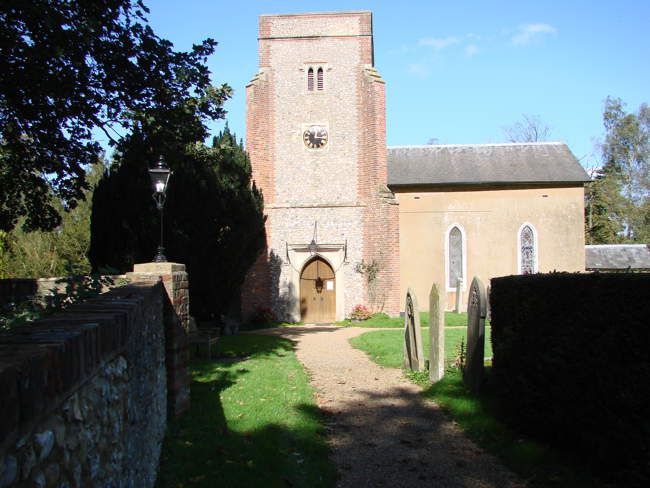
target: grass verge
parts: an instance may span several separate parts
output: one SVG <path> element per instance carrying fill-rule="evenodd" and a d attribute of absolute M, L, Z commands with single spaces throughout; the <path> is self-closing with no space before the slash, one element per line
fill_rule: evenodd
<path fill-rule="evenodd" d="M 323 435 L 320 412 L 313 400 L 313 392 L 304 369 L 295 357 L 292 342 L 285 339 L 267 336 L 241 335 L 223 337 L 220 342 L 223 355 L 232 358 L 232 362 L 196 361 L 191 364 L 191 409 L 187 415 L 169 426 L 163 449 L 157 487 L 211 487 L 218 486 L 241 487 L 258 486 L 260 482 L 269 487 L 303 486 L 326 487 L 334 486 L 335 470 L 328 460 L 328 450 Z M 248 358 L 243 361 L 236 358 Z"/>
<path fill-rule="evenodd" d="M 358 327 L 377 328 L 404 328 L 404 321 L 403 317 L 396 317 L 392 318 L 385 314 L 380 313 L 372 316 L 366 320 L 358 322 L 354 322 L 348 319 L 335 323 L 334 325 Z M 445 312 L 445 327 L 463 327 L 467 326 L 467 313 L 463 312 L 464 313 Z M 420 312 L 421 327 L 428 327 L 429 319 L 429 312 Z"/>
<path fill-rule="evenodd" d="M 496 398 L 487 393 L 480 395 L 471 394 L 465 387 L 459 369 L 448 367 L 444 379 L 433 385 L 428 379 L 428 372 L 415 373 L 410 372 L 406 375 L 414 382 L 423 387 L 423 396 L 432 400 L 445 410 L 449 417 L 455 421 L 469 438 L 488 451 L 500 458 L 502 462 L 526 481 L 529 487 L 538 488 L 603 488 L 607 486 L 590 473 L 581 463 L 569 454 L 530 439 L 510 428 L 500 415 Z M 403 363 L 403 336 L 392 330 L 368 332 L 349 340 L 353 346 L 365 352 L 370 359 L 383 366 L 390 367 L 401 367 Z M 465 329 L 447 329 L 445 333 L 445 349 L 447 360 L 453 360 L 455 345 L 465 333 Z M 489 328 L 486 327 L 486 355 L 488 355 L 489 335 Z M 428 334 L 423 334 L 426 344 L 424 351 L 428 358 Z M 489 379 L 490 367 L 485 372 Z"/>
<path fill-rule="evenodd" d="M 380 330 L 366 332 L 349 340 L 352 346 L 365 352 L 374 361 L 383 366 L 398 368 L 403 366 L 403 330 Z M 448 361 L 454 361 L 458 344 L 466 338 L 466 329 L 445 329 L 445 356 Z M 429 346 L 430 342 L 428 329 L 423 329 L 423 350 L 425 358 L 429 359 Z M 492 353 L 490 336 L 491 328 L 486 326 L 485 357 L 491 357 Z"/>

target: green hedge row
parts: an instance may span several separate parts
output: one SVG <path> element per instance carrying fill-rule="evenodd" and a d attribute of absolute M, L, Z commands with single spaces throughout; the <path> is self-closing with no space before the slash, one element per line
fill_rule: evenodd
<path fill-rule="evenodd" d="M 525 431 L 577 452 L 616 479 L 624 481 L 629 486 L 650 482 L 650 274 L 586 274 L 552 273 L 498 278 L 491 280 L 491 300 L 494 386 L 508 415 Z"/>

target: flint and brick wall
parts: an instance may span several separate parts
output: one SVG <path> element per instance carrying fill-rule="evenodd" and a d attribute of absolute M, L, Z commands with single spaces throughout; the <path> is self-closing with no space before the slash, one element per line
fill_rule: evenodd
<path fill-rule="evenodd" d="M 399 247 L 397 206 L 386 186 L 385 100 L 384 83 L 373 68 L 372 19 L 370 12 L 335 13 L 261 16 L 259 32 L 260 71 L 247 86 L 247 146 L 251 159 L 254 179 L 265 200 L 267 248 L 248 274 L 242 293 L 242 313 L 247 317 L 255 306 L 272 306 L 278 318 L 291 319 L 288 313 L 299 296 L 299 284 L 295 280 L 295 271 L 286 257 L 287 244 L 308 244 L 313 238 L 315 222 L 318 227 L 317 241 L 321 244 L 347 245 L 347 260 L 336 272 L 345 284 L 343 303 L 337 303 L 337 313 L 347 316 L 355 304 L 368 302 L 365 278 L 354 270 L 360 260 L 380 262 L 379 293 L 385 297 L 384 310 L 392 314 L 399 313 Z M 303 132 L 311 124 L 325 124 L 329 134 L 328 144 L 320 150 L 308 150 L 303 143 Z M 324 89 L 309 91 L 307 87 L 307 69 L 311 65 L 322 67 L 324 72 Z"/>
<path fill-rule="evenodd" d="M 363 114 L 358 132 L 359 144 L 362 148 L 358 165 L 360 173 L 358 186 L 359 200 L 367 202 L 365 209 L 363 229 L 363 258 L 366 263 L 378 262 L 379 270 L 375 286 L 376 300 L 383 302 L 383 311 L 392 316 L 399 315 L 400 285 L 399 254 L 399 213 L 397 203 L 392 193 L 387 187 L 386 117 L 385 96 L 385 83 L 375 69 L 367 65 L 359 82 L 359 109 Z"/>
<path fill-rule="evenodd" d="M 179 416 L 189 408 L 189 378 L 187 372 L 187 330 L 189 323 L 188 277 L 184 265 L 173 263 L 146 263 L 135 266 L 135 272 L 128 275 L 135 283 L 112 290 L 45 319 L 0 334 L 0 487 L 59 487 L 154 486 L 167 418 Z"/>
<path fill-rule="evenodd" d="M 132 281 L 141 282 L 155 282 L 162 280 L 167 298 L 164 303 L 165 356 L 166 360 L 167 396 L 168 413 L 170 418 L 179 417 L 188 410 L 190 406 L 189 387 L 190 382 L 187 369 L 187 361 L 189 357 L 188 342 L 189 316 L 189 288 L 188 275 L 183 264 L 173 263 L 144 263 L 134 265 L 134 272 L 127 275 Z"/>
<path fill-rule="evenodd" d="M 81 304 L 71 306 L 65 312 L 0 335 L 0 486 L 61 487 L 152 486 L 155 480 L 166 421 L 165 343 L 163 321 L 165 294 L 161 283 L 133 284 L 116 289 Z"/>

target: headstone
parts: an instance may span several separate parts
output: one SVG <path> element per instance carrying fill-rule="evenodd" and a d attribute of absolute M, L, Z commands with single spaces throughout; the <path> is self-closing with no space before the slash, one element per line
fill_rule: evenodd
<path fill-rule="evenodd" d="M 442 379 L 444 375 L 444 363 L 445 359 L 444 346 L 444 321 L 445 299 L 445 294 L 441 293 L 437 284 L 433 283 L 429 298 L 429 323 L 430 343 L 429 366 L 430 364 L 429 374 L 429 378 L 432 382 L 436 382 Z"/>
<path fill-rule="evenodd" d="M 482 282 L 478 277 L 474 277 L 470 288 L 468 300 L 468 319 L 465 368 L 463 372 L 464 382 L 471 391 L 476 393 L 480 389 L 483 373 L 484 361 L 485 324 L 486 310 L 486 295 L 485 288 Z"/>
<path fill-rule="evenodd" d="M 422 371 L 424 368 L 424 361 L 419 311 L 416 297 L 409 287 L 406 296 L 406 301 L 404 321 L 404 367 L 414 371 Z"/>
<path fill-rule="evenodd" d="M 462 293 L 463 281 L 462 277 L 457 279 L 456 292 L 455 309 L 455 313 L 460 313 L 462 312 L 461 307 L 462 309 Z"/>

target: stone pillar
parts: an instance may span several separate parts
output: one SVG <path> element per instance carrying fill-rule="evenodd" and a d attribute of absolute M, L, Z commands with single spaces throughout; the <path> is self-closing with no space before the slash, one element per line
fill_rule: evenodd
<path fill-rule="evenodd" d="M 127 275 L 131 281 L 162 281 L 167 295 L 164 305 L 165 349 L 165 356 L 167 380 L 168 408 L 168 418 L 178 418 L 187 411 L 190 405 L 189 388 L 190 382 L 187 365 L 189 355 L 188 346 L 189 310 L 189 297 L 188 276 L 184 264 L 172 263 L 151 263 L 134 264 L 134 272 Z"/>

